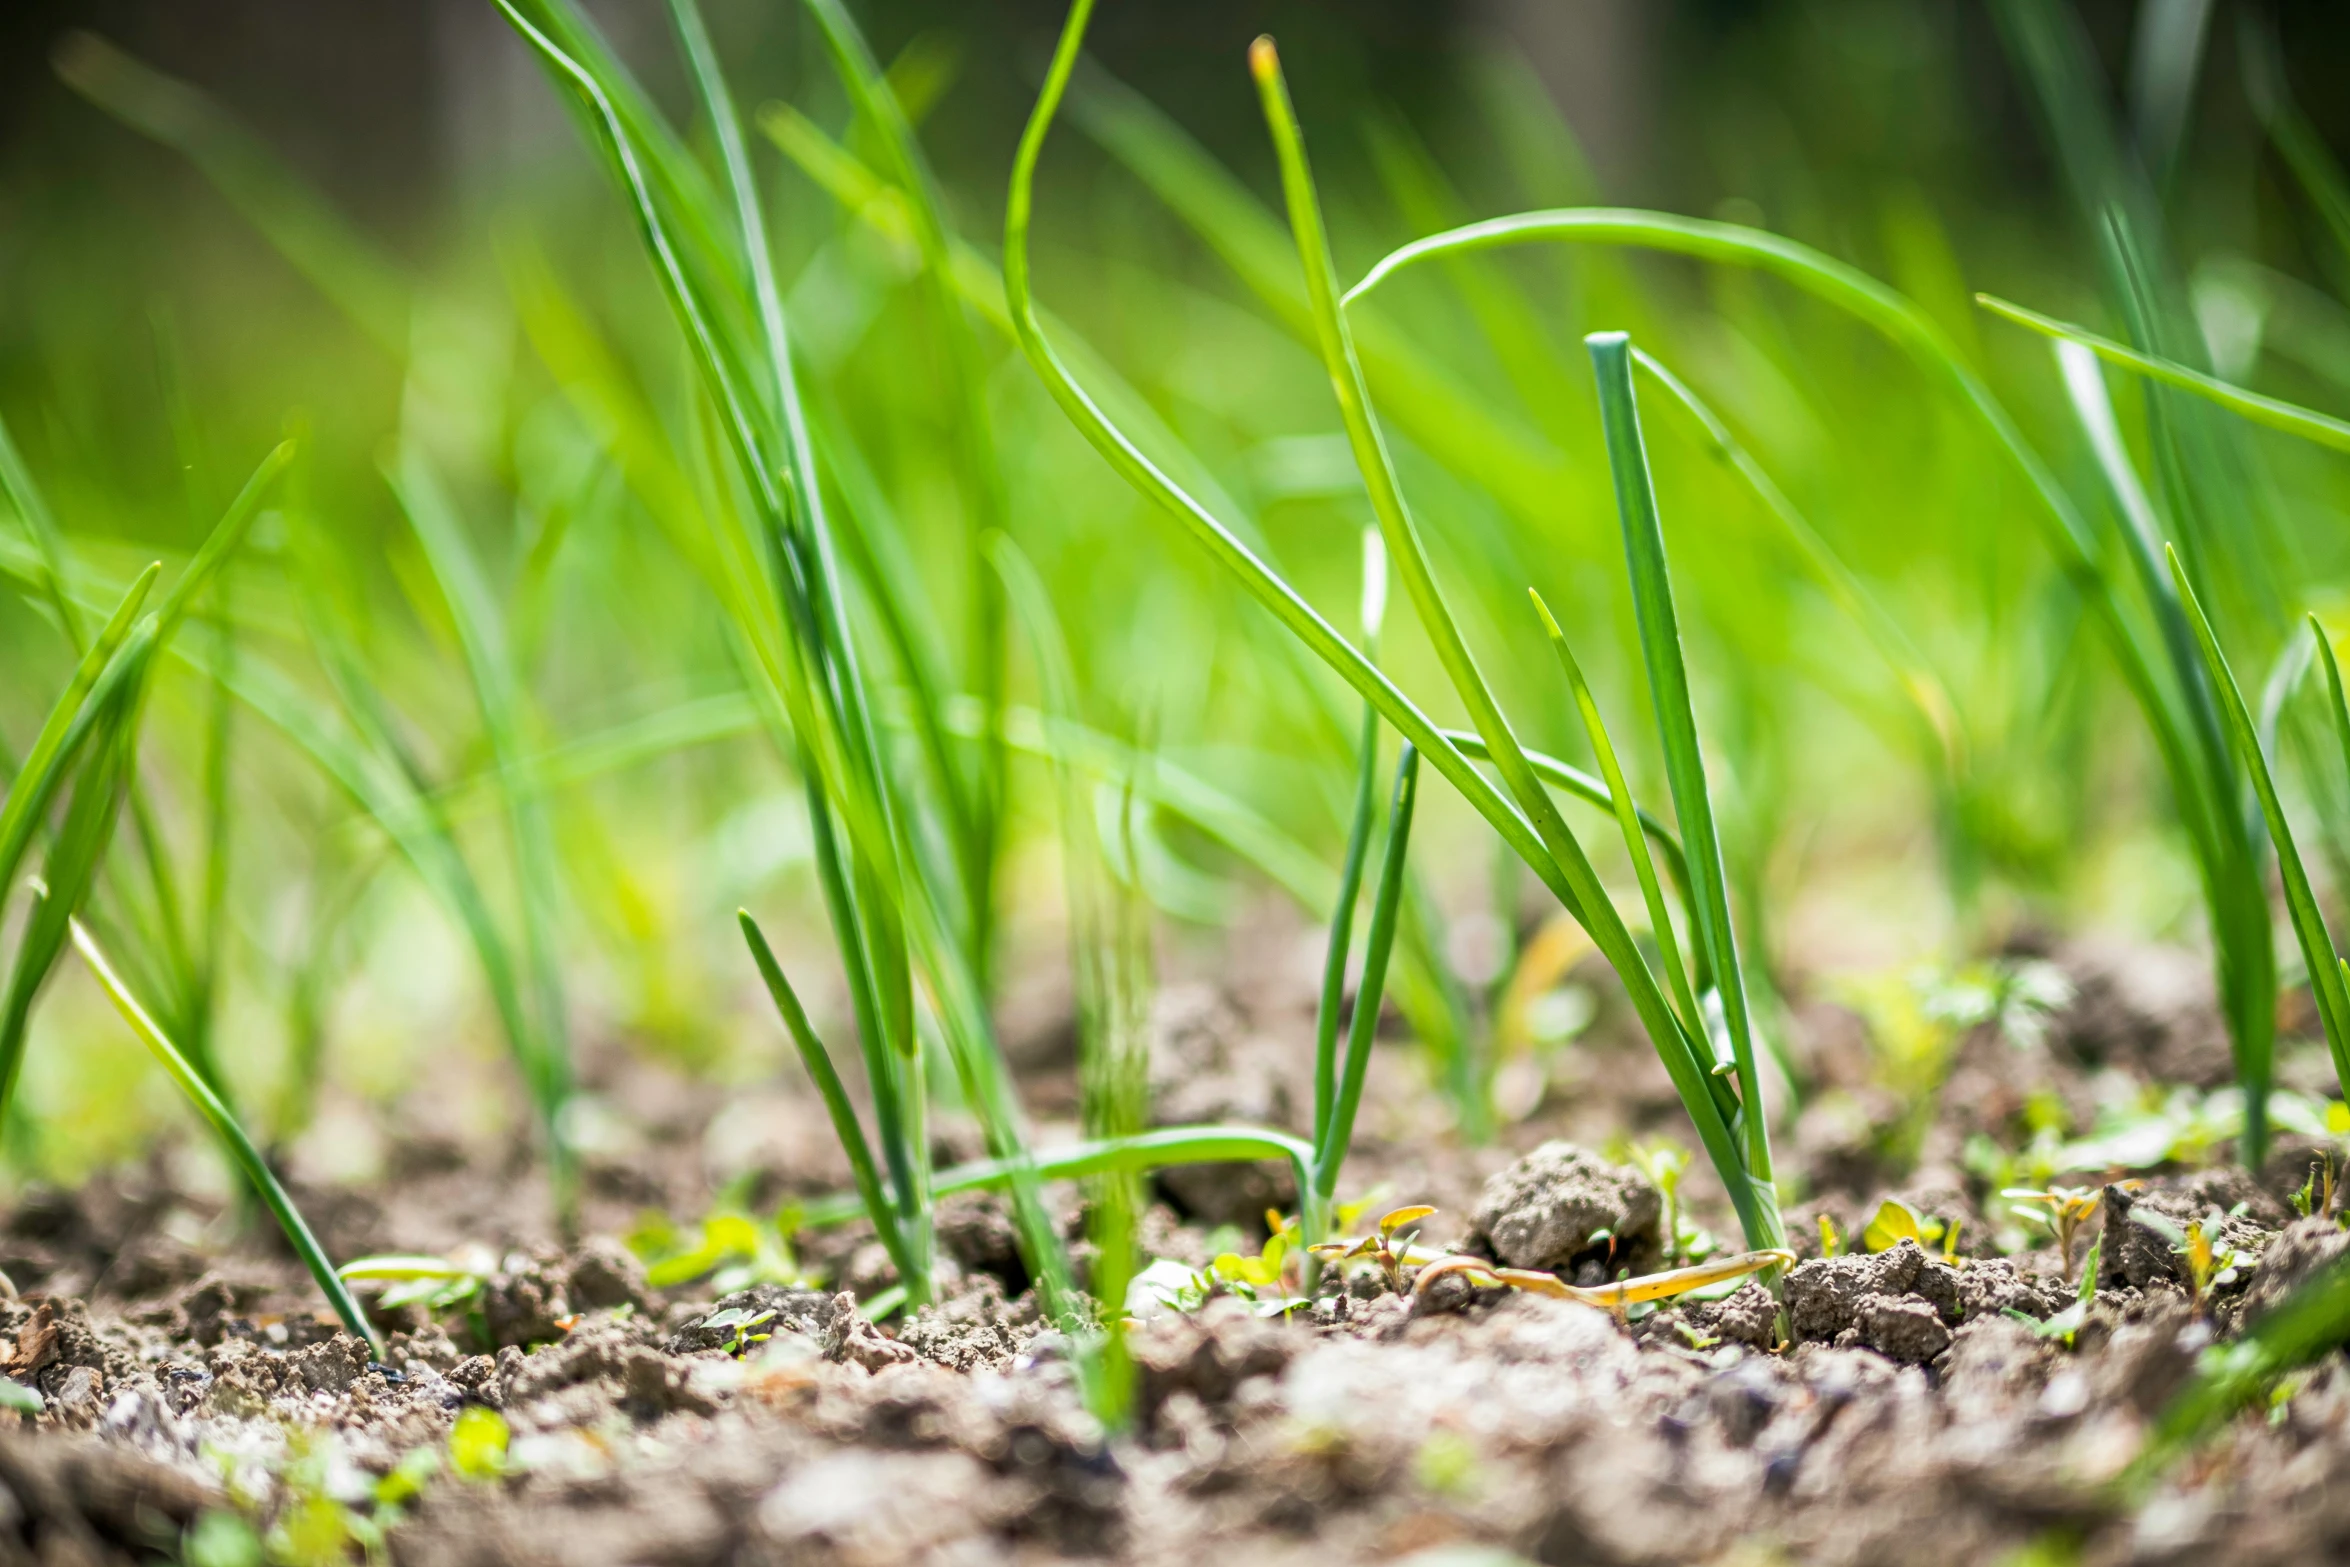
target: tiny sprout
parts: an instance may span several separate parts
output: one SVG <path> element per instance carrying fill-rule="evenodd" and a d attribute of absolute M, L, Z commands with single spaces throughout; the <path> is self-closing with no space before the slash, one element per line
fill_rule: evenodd
<path fill-rule="evenodd" d="M 705 1330 L 731 1330 L 731 1336 L 723 1348 L 738 1359 L 751 1345 L 768 1340 L 772 1335 L 768 1333 L 753 1334 L 750 1330 L 764 1324 L 778 1315 L 773 1309 L 754 1314 L 742 1308 L 728 1308 L 705 1318 L 700 1325 Z"/>
<path fill-rule="evenodd" d="M 2310 1168 L 2308 1178 L 2291 1200 L 2296 1213 L 2303 1217 L 2332 1216 L 2336 1195 L 2336 1172 L 2331 1152 L 2323 1152 Z"/>
<path fill-rule="evenodd" d="M 1307 1248 L 1316 1258 L 1341 1264 L 1359 1259 L 1378 1265 L 1392 1292 L 1403 1293 L 1402 1271 L 1418 1231 L 1404 1228 L 1434 1214 L 1437 1210 L 1429 1205 L 1413 1205 L 1392 1210 L 1380 1219 L 1375 1233 L 1353 1242 L 1342 1241 L 1319 1243 Z"/>
<path fill-rule="evenodd" d="M 452 1467 L 463 1477 L 476 1480 L 494 1479 L 506 1471 L 510 1433 L 507 1423 L 497 1411 L 480 1404 L 466 1407 L 458 1416 L 449 1435 L 449 1454 Z"/>
<path fill-rule="evenodd" d="M 2000 1195 L 2014 1200 L 2013 1213 L 2048 1230 L 2055 1238 L 2060 1251 L 2064 1279 L 2073 1280 L 2075 1243 L 2084 1224 L 2098 1213 L 2102 1200 L 2101 1189 L 2054 1186 L 2045 1189 L 2025 1188 L 2004 1188 Z"/>
<path fill-rule="evenodd" d="M 1836 1258 L 1842 1252 L 1842 1243 L 1831 1217 L 1824 1212 L 1817 1216 L 1817 1223 L 1821 1239 L 1822 1255 L 1827 1258 Z"/>

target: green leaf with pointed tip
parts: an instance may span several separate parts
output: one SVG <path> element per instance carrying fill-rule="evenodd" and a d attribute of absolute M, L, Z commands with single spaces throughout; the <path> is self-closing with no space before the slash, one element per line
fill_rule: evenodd
<path fill-rule="evenodd" d="M 1989 294 L 1977 294 L 1977 302 L 1995 315 L 2054 339 L 2076 343 L 2094 352 L 2100 358 L 2166 385 L 2189 391 L 2259 424 L 2292 434 L 2338 451 L 2350 451 L 2350 422 L 2289 402 L 2259 394 L 2165 358 L 2140 351 L 2076 325 L 2040 313 Z"/>
<path fill-rule="evenodd" d="M 2187 613 L 2227 725 L 2228 738 L 2239 764 L 2248 771 L 2276 856 L 2287 905 L 2341 1085 L 2350 1095 L 2350 993 L 2344 990 L 2339 961 L 2279 797 L 2250 712 L 2175 549 L 2167 553 L 2169 569 Z M 2265 1071 L 2246 1085 L 2247 1093 L 2265 1095 L 2268 1085 Z M 2336 678 L 2330 648 L 2325 649 L 2330 678 Z"/>

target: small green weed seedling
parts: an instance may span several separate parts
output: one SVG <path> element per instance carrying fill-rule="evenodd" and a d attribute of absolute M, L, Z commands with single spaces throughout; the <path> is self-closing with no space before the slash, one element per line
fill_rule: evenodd
<path fill-rule="evenodd" d="M 476 1269 L 440 1257 L 409 1255 L 385 1255 L 359 1258 L 343 1265 L 337 1273 L 348 1284 L 374 1283 L 386 1286 L 377 1296 L 378 1308 L 389 1311 L 417 1306 L 434 1315 L 464 1307 L 479 1298 L 485 1276 Z"/>
<path fill-rule="evenodd" d="M 2041 1338 L 2062 1340 L 2069 1348 L 2086 1319 L 2088 1309 L 2095 1299 L 2102 1248 L 2101 1240 L 2092 1245 L 2084 1261 L 2076 1299 L 2072 1304 L 2046 1319 L 2038 1319 L 2012 1307 L 2006 1309 L 2006 1315 L 2027 1325 Z"/>
<path fill-rule="evenodd" d="M 2257 1256 L 2243 1254 L 2217 1239 L 2227 1216 L 2215 1207 L 2202 1217 L 2182 1225 L 2141 1207 L 2132 1210 L 2130 1220 L 2164 1240 L 2182 1261 L 2194 1310 L 2203 1311 L 2212 1290 L 2235 1283 L 2243 1274 L 2258 1263 Z"/>
<path fill-rule="evenodd" d="M 2075 1247 L 2083 1226 L 2098 1213 L 2102 1202 L 2102 1188 L 2056 1186 L 2044 1189 L 2006 1188 L 1999 1195 L 2011 1200 L 2011 1212 L 2044 1231 L 2055 1240 L 2059 1249 L 2064 1278 L 2069 1282 L 2074 1278 Z"/>
<path fill-rule="evenodd" d="M 1406 1228 L 1436 1213 L 1434 1206 L 1414 1205 L 1393 1210 L 1382 1216 L 1374 1232 L 1354 1241 L 1318 1242 L 1307 1249 L 1321 1260 L 1342 1266 L 1351 1262 L 1364 1261 L 1376 1267 L 1392 1292 L 1401 1293 L 1405 1287 L 1402 1272 L 1406 1262 L 1434 1260 L 1432 1256 L 1415 1259 L 1412 1246 L 1418 1231 Z"/>
<path fill-rule="evenodd" d="M 1862 1238 L 1864 1249 L 1871 1253 L 1887 1251 L 1904 1240 L 1912 1241 L 1923 1249 L 1939 1248 L 1944 1262 L 1956 1263 L 1961 1224 L 1958 1220 L 1946 1221 L 1922 1216 L 1901 1200 L 1889 1197 L 1883 1200 L 1864 1228 Z"/>
<path fill-rule="evenodd" d="M 754 1314 L 746 1309 L 737 1307 L 724 1309 L 702 1319 L 698 1326 L 704 1330 L 728 1332 L 729 1336 L 723 1347 L 729 1355 L 740 1358 L 751 1346 L 769 1341 L 773 1334 L 751 1331 L 776 1317 L 778 1313 L 771 1309 Z"/>
<path fill-rule="evenodd" d="M 2336 1170 L 2332 1153 L 2326 1152 L 2312 1165 L 2307 1179 L 2299 1191 L 2293 1194 L 2291 1201 L 2296 1213 L 2302 1217 L 2334 1217 L 2336 1201 Z"/>
<path fill-rule="evenodd" d="M 1610 1154 L 1639 1168 L 1658 1189 L 1661 1201 L 1660 1230 L 1664 1243 L 1667 1264 L 1690 1264 L 1704 1262 L 1720 1249 L 1719 1238 L 1690 1219 L 1679 1190 L 1692 1160 L 1686 1149 L 1668 1141 L 1626 1143 Z"/>

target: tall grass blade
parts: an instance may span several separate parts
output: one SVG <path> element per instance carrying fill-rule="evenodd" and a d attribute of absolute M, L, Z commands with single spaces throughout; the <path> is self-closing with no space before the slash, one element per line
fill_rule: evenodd
<path fill-rule="evenodd" d="M 1692 938 L 1705 949 L 1723 1011 L 1740 1086 L 1748 1178 L 1767 1190 L 1772 1180 L 1772 1161 L 1744 977 L 1739 957 L 1710 790 L 1698 736 L 1661 525 L 1640 427 L 1629 337 L 1609 331 L 1586 338 L 1596 375 L 1607 447 L 1616 490 L 1642 650 L 1671 794 L 1695 888 L 1698 922 Z"/>
<path fill-rule="evenodd" d="M 1382 1007 L 1389 958 L 1394 946 L 1400 907 L 1406 883 L 1405 868 L 1416 801 L 1418 754 L 1407 742 L 1399 757 L 1379 880 L 1374 893 L 1371 919 L 1365 937 L 1364 962 L 1348 1032 L 1344 1065 L 1326 1122 L 1318 1130 L 1314 1163 L 1314 1189 L 1319 1199 L 1318 1216 L 1326 1220 L 1351 1141 Z"/>
<path fill-rule="evenodd" d="M 79 953 L 126 1022 L 208 1123 L 271 1214 L 347 1329 L 368 1346 L 372 1358 L 381 1359 L 384 1344 L 282 1186 L 229 1107 L 158 1026 L 126 985 L 79 919 L 69 921 L 72 939 Z"/>
<path fill-rule="evenodd" d="M 2350 993 L 2345 992 L 2337 958 L 2261 748 L 2255 723 L 2175 548 L 2166 552 L 2168 567 L 2184 605 L 2227 723 L 2229 742 L 2239 764 L 2248 772 L 2276 854 L 2288 906 L 2340 1079 L 2350 1093 Z M 2246 1062 L 2242 1075 L 2247 1100 L 2245 1118 L 2248 1166 L 2257 1168 L 2256 1141 L 2266 1127 L 2269 1062 Z"/>
<path fill-rule="evenodd" d="M 907 1256 L 895 1209 L 884 1188 L 860 1120 L 824 1044 L 814 1030 L 758 925 L 747 911 L 738 911 L 738 920 L 752 957 L 807 1071 L 824 1102 L 838 1140 L 849 1162 L 863 1208 L 904 1279 L 913 1277 L 912 1259 Z"/>

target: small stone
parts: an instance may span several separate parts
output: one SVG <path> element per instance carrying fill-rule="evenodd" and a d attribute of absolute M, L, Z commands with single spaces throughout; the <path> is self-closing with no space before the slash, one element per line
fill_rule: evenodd
<path fill-rule="evenodd" d="M 1565 1273 L 1579 1259 L 1594 1253 L 1637 1271 L 1655 1254 L 1662 1199 L 1655 1186 L 1636 1169 L 1614 1165 L 1568 1142 L 1549 1141 L 1487 1181 L 1474 1216 L 1475 1229 L 1491 1244 L 1495 1256 L 1512 1267 Z"/>

